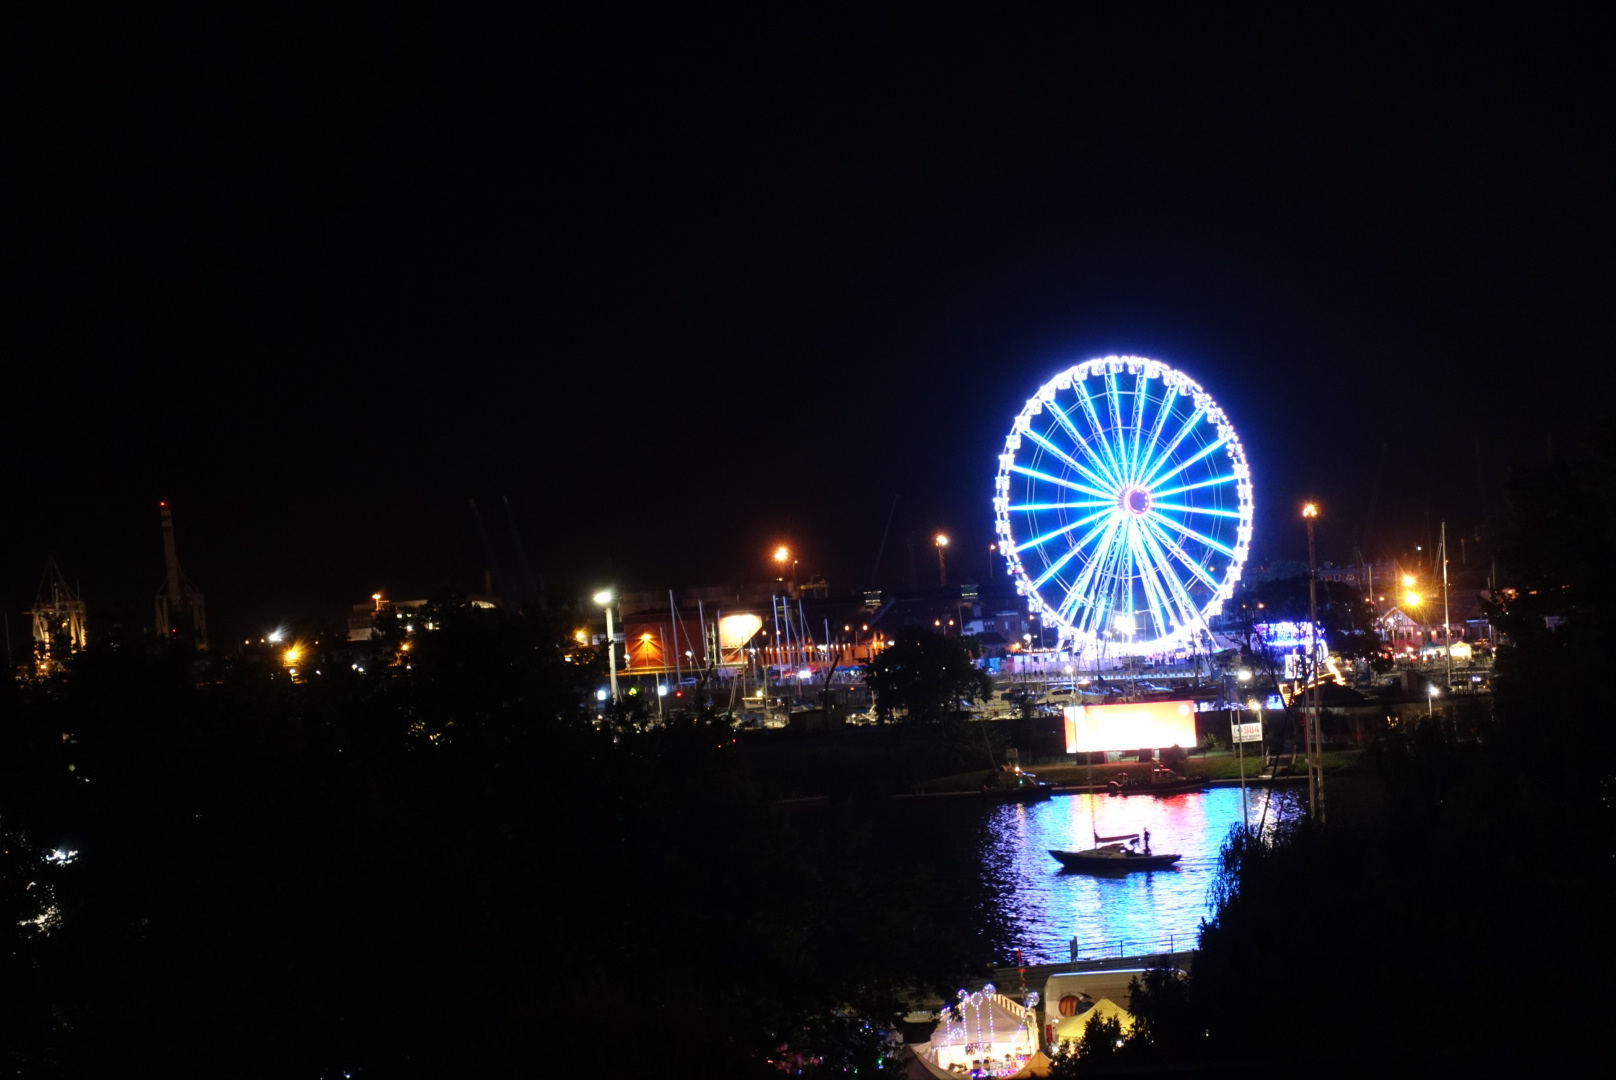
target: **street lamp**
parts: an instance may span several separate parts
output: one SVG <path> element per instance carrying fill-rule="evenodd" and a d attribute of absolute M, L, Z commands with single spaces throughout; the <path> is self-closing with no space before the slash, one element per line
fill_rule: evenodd
<path fill-rule="evenodd" d="M 1309 661 L 1306 669 L 1309 677 L 1309 715 L 1306 726 L 1309 773 L 1310 816 L 1322 820 L 1320 801 L 1322 797 L 1322 763 L 1319 759 L 1318 702 L 1318 682 L 1317 671 L 1318 661 L 1316 607 L 1316 568 L 1314 534 L 1314 524 L 1319 511 L 1315 503 L 1306 503 L 1302 509 L 1302 515 L 1306 523 L 1309 560 Z"/>
<path fill-rule="evenodd" d="M 946 586 L 946 574 L 945 551 L 950 539 L 944 534 L 939 533 L 935 538 L 939 564 L 939 587 Z"/>
<path fill-rule="evenodd" d="M 797 561 L 787 546 L 781 545 L 774 551 L 773 559 L 780 565 L 781 579 L 782 581 L 786 562 L 790 561 L 793 590 L 797 587 Z"/>
<path fill-rule="evenodd" d="M 610 696 L 613 703 L 617 702 L 618 696 L 617 670 L 615 660 L 615 630 L 612 605 L 614 601 L 613 592 L 608 589 L 594 594 L 593 601 L 605 607 L 610 680 Z"/>
<path fill-rule="evenodd" d="M 1423 602 L 1423 596 L 1417 589 L 1417 578 L 1411 574 L 1403 574 L 1400 580 L 1404 590 L 1401 598 L 1404 606 L 1418 608 Z"/>

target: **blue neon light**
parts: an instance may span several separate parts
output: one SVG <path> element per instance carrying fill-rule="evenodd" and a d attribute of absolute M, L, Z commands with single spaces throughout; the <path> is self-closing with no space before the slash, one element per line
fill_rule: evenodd
<path fill-rule="evenodd" d="M 1049 382 L 1027 403 L 1008 436 L 995 483 L 997 530 L 1009 569 L 1029 602 L 1074 645 L 1140 652 L 1179 647 L 1205 640 L 1207 620 L 1231 593 L 1249 544 L 1253 511 L 1249 467 L 1227 418 L 1196 383 L 1163 364 L 1135 357 L 1111 357 L 1077 365 Z"/>

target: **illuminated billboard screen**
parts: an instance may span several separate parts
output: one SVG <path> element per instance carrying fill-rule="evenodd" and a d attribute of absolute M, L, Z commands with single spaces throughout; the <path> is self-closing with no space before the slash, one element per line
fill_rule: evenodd
<path fill-rule="evenodd" d="M 1067 753 L 1078 753 L 1161 748 L 1171 746 L 1193 747 L 1197 744 L 1194 703 L 1187 701 L 1159 701 L 1122 704 L 1068 706 L 1064 711 L 1066 746 Z"/>
<path fill-rule="evenodd" d="M 762 629 L 763 620 L 755 614 L 728 615 L 718 621 L 720 645 L 722 649 L 738 649 L 744 646 Z"/>

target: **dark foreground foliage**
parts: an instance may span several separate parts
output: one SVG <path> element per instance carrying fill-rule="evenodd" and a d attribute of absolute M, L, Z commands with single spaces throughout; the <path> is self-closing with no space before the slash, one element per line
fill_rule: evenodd
<path fill-rule="evenodd" d="M 139 639 L 100 642 L 57 678 L 5 688 L 0 732 L 1 932 L 0 1063 L 38 1076 L 203 1075 L 298 1077 L 509 1076 L 641 1073 L 647 1057 L 628 1048 L 654 1039 L 659 1060 L 703 1062 L 708 1076 L 776 1075 L 771 1058 L 815 1068 L 874 1065 L 903 987 L 952 979 L 959 956 L 908 901 L 911 883 L 885 875 L 853 818 L 824 817 L 814 838 L 800 836 L 738 766 L 730 725 L 700 712 L 652 724 L 627 709 L 597 724 L 589 709 L 597 658 L 571 644 L 561 621 L 537 612 L 521 618 L 448 604 L 417 615 L 418 633 L 391 626 L 361 655 L 308 645 L 297 684 L 273 655 L 205 667 Z"/>
<path fill-rule="evenodd" d="M 1616 536 L 1616 497 L 1609 480 L 1616 462 L 1616 424 L 1603 429 L 1584 455 L 1516 478 L 1516 523 L 1503 557 L 1514 591 L 1494 595 L 1494 620 L 1511 638 L 1498 656 L 1494 715 L 1457 722 L 1438 716 L 1375 744 L 1363 772 L 1326 798 L 1328 825 L 1294 817 L 1231 836 L 1224 849 L 1215 916 L 1204 928 L 1192 977 L 1186 984 L 1149 978 L 1133 997 L 1140 1025 L 1108 1059 L 1113 1066 L 1277 1071 L 1305 1064 L 1331 1071 L 1406 1071 L 1567 1061 L 1601 1052 L 1610 996 L 1604 985 L 1616 955 L 1606 922 L 1616 904 L 1616 728 L 1585 692 L 1590 676 L 1608 665 L 1605 622 L 1616 598 L 1606 563 Z M 1098 1044 L 1063 1068 L 1098 1070 L 1107 1051 Z"/>

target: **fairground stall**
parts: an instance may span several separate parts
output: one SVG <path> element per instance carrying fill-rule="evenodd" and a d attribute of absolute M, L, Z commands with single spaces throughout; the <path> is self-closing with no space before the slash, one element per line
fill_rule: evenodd
<path fill-rule="evenodd" d="M 957 1002 L 946 1008 L 930 1042 L 912 1046 L 917 1057 L 936 1075 L 955 1077 L 1012 1077 L 1025 1074 L 1038 1048 L 1037 994 L 1030 994 L 1025 1006 L 996 991 L 991 983 L 978 992 L 959 991 Z"/>

